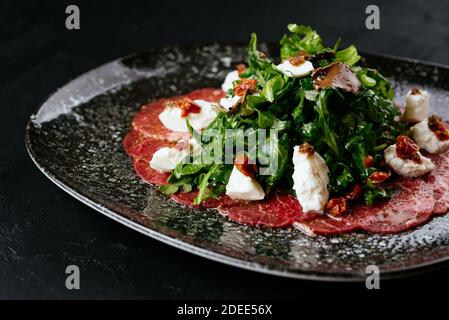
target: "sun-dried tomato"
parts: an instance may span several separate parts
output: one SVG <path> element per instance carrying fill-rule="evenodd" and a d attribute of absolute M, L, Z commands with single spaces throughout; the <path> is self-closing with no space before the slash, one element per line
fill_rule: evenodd
<path fill-rule="evenodd" d="M 326 208 L 331 215 L 335 216 L 339 216 L 345 212 L 347 211 L 347 201 L 345 197 L 340 197 L 336 198 L 333 198 L 328 201 L 325 208 Z"/>
<path fill-rule="evenodd" d="M 355 200 L 359 199 L 363 195 L 363 191 L 362 187 L 358 184 L 356 184 L 351 191 L 351 192 L 346 195 L 346 199 L 351 200 Z"/>
<path fill-rule="evenodd" d="M 298 52 L 296 55 L 289 58 L 288 60 L 292 65 L 297 66 L 298 66 L 304 63 L 310 55 L 307 52 L 303 51 Z"/>
<path fill-rule="evenodd" d="M 385 181 L 391 177 L 391 172 L 386 172 L 379 171 L 372 173 L 369 177 L 369 178 L 373 184 L 377 184 L 381 183 Z"/>
<path fill-rule="evenodd" d="M 188 98 L 182 98 L 184 99 L 173 100 L 169 100 L 165 102 L 165 106 L 172 107 L 176 107 L 181 109 L 182 113 L 181 112 L 181 117 L 186 117 L 191 113 L 199 113 L 201 112 L 201 108 L 195 104 Z"/>
<path fill-rule="evenodd" d="M 237 81 L 237 82 L 234 89 L 234 94 L 238 96 L 244 96 L 251 93 L 255 92 L 257 88 L 256 86 L 258 82 L 254 79 L 241 79 Z"/>
<path fill-rule="evenodd" d="M 374 159 L 371 155 L 367 155 L 364 159 L 364 166 L 367 168 L 372 167 L 374 164 Z"/>
<path fill-rule="evenodd" d="M 306 142 L 299 146 L 299 150 L 301 153 L 305 153 L 311 156 L 313 155 L 315 151 L 313 146 Z"/>
<path fill-rule="evenodd" d="M 410 159 L 416 162 L 417 163 L 421 163 L 421 159 L 418 153 L 419 152 L 419 148 L 418 146 L 413 140 L 406 136 L 402 135 L 401 135 L 397 137 L 396 146 L 396 153 L 399 158 L 406 159 Z"/>
<path fill-rule="evenodd" d="M 437 137 L 440 141 L 445 141 L 449 140 L 449 131 L 447 130 L 438 130 L 434 132 Z"/>
<path fill-rule="evenodd" d="M 449 132 L 446 128 L 441 118 L 435 115 L 432 115 L 432 116 L 428 118 L 428 126 L 430 130 L 434 132 L 434 133 L 440 141 L 445 141 L 449 140 Z"/>
<path fill-rule="evenodd" d="M 243 155 L 237 155 L 234 164 L 238 170 L 244 174 L 246 176 L 253 178 L 257 174 L 258 170 L 257 166 L 258 165 L 249 163 L 249 158 L 245 155 L 241 154 Z"/>
<path fill-rule="evenodd" d="M 418 88 L 412 88 L 410 94 L 413 95 L 417 95 L 421 94 L 421 90 Z"/>

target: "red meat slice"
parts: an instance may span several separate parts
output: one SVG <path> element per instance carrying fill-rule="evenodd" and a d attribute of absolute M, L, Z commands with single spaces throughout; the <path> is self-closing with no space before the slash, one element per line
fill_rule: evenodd
<path fill-rule="evenodd" d="M 433 194 L 433 198 L 435 202 L 432 214 L 436 215 L 443 214 L 447 212 L 449 208 L 449 185 L 448 180 L 443 177 L 438 175 L 434 176 L 435 175 L 430 175 L 423 180 L 426 184 L 429 193 Z"/>
<path fill-rule="evenodd" d="M 131 130 L 125 137 L 123 141 L 123 145 L 126 152 L 129 154 L 129 150 L 132 146 L 141 142 L 144 138 L 144 137 L 139 131 L 135 130 Z"/>
<path fill-rule="evenodd" d="M 240 203 L 239 201 L 231 199 L 231 198 L 225 195 L 221 195 L 220 197 L 216 198 L 211 198 L 206 200 L 201 203 L 200 207 L 205 208 L 216 208 L 221 206 L 225 206 L 234 205 Z M 171 199 L 181 204 L 193 206 L 193 202 L 199 191 L 193 191 L 187 193 L 179 192 L 171 196 Z"/>
<path fill-rule="evenodd" d="M 166 146 L 173 147 L 178 140 L 189 138 L 189 133 L 177 132 L 170 131 L 163 126 L 158 117 L 160 112 L 165 108 L 163 104 L 167 99 L 161 99 L 144 106 L 143 106 L 133 119 L 133 128 L 126 136 L 123 142 L 124 149 L 132 157 L 136 173 L 145 181 L 152 184 L 161 185 L 166 185 L 169 173 L 161 173 L 153 169 L 149 166 L 149 162 L 156 151 L 161 148 Z M 206 89 L 195 90 L 183 97 L 187 97 L 191 99 L 202 99 L 207 101 L 218 102 L 224 95 L 224 91 L 217 89 Z M 182 98 L 182 97 L 176 97 L 173 99 Z"/>
<path fill-rule="evenodd" d="M 360 229 L 370 232 L 379 233 L 395 233 L 407 230 L 426 221 L 431 217 L 435 202 L 432 194 L 422 179 L 401 179 L 396 183 L 400 190 L 391 200 L 380 203 L 373 206 L 357 206 L 353 211 L 353 218 Z"/>
<path fill-rule="evenodd" d="M 124 140 L 123 144 L 126 151 L 132 158 L 135 171 L 139 177 L 146 182 L 158 185 L 163 185 L 167 184 L 168 173 L 161 173 L 153 169 L 149 166 L 149 162 L 156 151 L 161 148 L 168 145 L 167 141 L 150 138 L 143 136 L 140 132 L 133 130 L 128 133 Z"/>
<path fill-rule="evenodd" d="M 383 234 L 400 232 L 409 229 L 426 221 L 431 217 L 435 202 L 432 191 L 422 179 L 404 179 L 400 178 L 394 185 L 398 190 L 391 200 L 382 202 L 372 206 L 362 205 L 357 205 L 348 213 L 340 217 L 336 218 L 328 216 L 322 216 L 310 221 L 302 222 L 302 229 L 306 229 L 311 231 L 316 234 L 325 235 L 332 235 L 350 232 L 356 230 L 363 230 L 368 232 L 379 233 Z"/>
<path fill-rule="evenodd" d="M 181 139 L 189 136 L 189 133 L 181 132 L 177 132 L 171 131 L 164 127 L 160 120 L 158 116 L 164 109 L 164 102 L 168 99 L 161 99 L 143 106 L 139 112 L 135 116 L 132 122 L 133 128 L 138 131 L 151 138 L 165 140 L 173 141 L 177 141 Z"/>
<path fill-rule="evenodd" d="M 302 213 L 302 209 L 297 199 L 294 197 L 286 193 L 276 193 L 267 199 L 260 201 L 238 203 L 231 205 L 219 207 L 219 211 L 229 217 L 229 219 L 245 224 L 256 226 L 277 227 L 284 227 L 292 224 Z"/>
<path fill-rule="evenodd" d="M 144 181 L 151 184 L 160 185 L 164 185 L 168 184 L 167 180 L 170 174 L 168 173 L 162 173 L 152 169 L 149 165 L 148 161 L 141 158 L 134 157 L 133 159 L 135 171 L 140 178 Z"/>
<path fill-rule="evenodd" d="M 298 229 L 308 229 L 311 233 L 323 235 L 332 235 L 350 232 L 356 230 L 358 227 L 349 216 L 339 218 L 335 218 L 327 216 L 321 216 L 309 221 L 296 222 L 299 226 L 303 226 Z"/>
<path fill-rule="evenodd" d="M 212 88 L 204 88 L 206 89 L 202 89 L 196 90 L 191 92 L 185 96 L 192 100 L 204 100 L 214 102 L 219 102 L 221 98 L 223 98 L 225 95 L 224 91 L 220 89 Z"/>
<path fill-rule="evenodd" d="M 234 221 L 245 224 L 272 227 L 281 227 L 291 225 L 296 220 L 305 220 L 312 219 L 315 215 L 305 217 L 296 198 L 286 193 L 279 193 L 271 196 L 266 200 L 250 202 L 234 200 L 225 195 L 215 199 L 207 199 L 201 205 L 202 208 L 218 208 L 219 212 L 227 216 Z M 195 191 L 187 193 L 178 193 L 171 196 L 173 200 L 179 203 L 187 205 L 191 205 L 198 192 Z"/>
<path fill-rule="evenodd" d="M 124 147 L 126 151 L 130 156 L 138 158 L 145 160 L 150 161 L 154 153 L 159 149 L 168 146 L 172 146 L 169 142 L 152 138 L 145 137 L 144 135 L 137 131 L 133 130 L 125 138 L 124 143 Z"/>
<path fill-rule="evenodd" d="M 169 99 L 161 99 L 143 106 L 139 112 L 135 116 L 132 122 L 132 125 L 135 130 L 139 131 L 145 135 L 152 138 L 173 141 L 177 141 L 183 138 L 188 138 L 190 133 L 172 131 L 165 128 L 159 119 L 159 114 L 165 109 L 164 102 Z M 213 102 L 218 102 L 224 95 L 224 91 L 217 89 L 205 89 L 196 90 L 184 96 L 178 96 L 171 99 L 180 99 L 186 97 L 193 100 L 200 99 Z"/>
<path fill-rule="evenodd" d="M 431 158 L 436 167 L 434 171 L 430 176 L 424 180 L 433 191 L 433 196 L 435 200 L 435 205 L 433 210 L 433 214 L 438 215 L 447 213 L 449 209 L 449 154 L 444 154 L 431 156 Z"/>
<path fill-rule="evenodd" d="M 435 204 L 433 210 L 433 214 L 435 215 L 439 215 L 447 213 L 449 209 L 449 185 L 446 180 L 442 184 L 440 180 L 435 186 L 433 190 L 434 192 L 434 196 Z"/>

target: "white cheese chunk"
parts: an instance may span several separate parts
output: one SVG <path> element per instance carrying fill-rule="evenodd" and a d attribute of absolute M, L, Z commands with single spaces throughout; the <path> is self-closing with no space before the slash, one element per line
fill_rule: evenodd
<path fill-rule="evenodd" d="M 304 212 L 315 211 L 322 212 L 329 198 L 328 183 L 329 185 L 329 170 L 327 165 L 323 158 L 316 152 L 312 154 L 301 151 L 299 146 L 295 146 L 294 149 L 293 156 L 294 172 L 292 177 L 294 182 L 293 188 Z"/>
<path fill-rule="evenodd" d="M 222 85 L 222 90 L 226 92 L 229 90 L 234 88 L 233 83 L 235 81 L 240 79 L 239 74 L 237 70 L 234 70 L 226 75 L 225 80 Z"/>
<path fill-rule="evenodd" d="M 208 127 L 212 121 L 214 121 L 218 114 L 220 110 L 220 108 L 217 103 L 210 102 L 203 100 L 193 100 L 193 103 L 199 106 L 201 110 L 199 114 L 191 113 L 189 116 L 189 121 L 191 125 L 195 130 L 200 131 L 200 130 Z"/>
<path fill-rule="evenodd" d="M 179 108 L 175 107 L 167 107 L 159 114 L 159 118 L 163 125 L 168 129 L 173 131 L 188 132 L 188 129 L 186 123 L 186 119 L 181 116 L 182 112 L 183 111 Z"/>
<path fill-rule="evenodd" d="M 179 150 L 175 148 L 163 147 L 155 152 L 150 162 L 150 166 L 151 168 L 160 172 L 170 172 L 181 162 L 187 157 L 189 153 L 188 149 L 183 150 Z"/>
<path fill-rule="evenodd" d="M 419 147 L 425 150 L 430 153 L 441 153 L 445 152 L 449 150 L 449 140 L 445 141 L 439 140 L 435 133 L 429 128 L 428 123 L 428 119 L 425 119 L 412 127 L 410 130 L 414 140 Z"/>
<path fill-rule="evenodd" d="M 309 61 L 305 61 L 305 62 L 301 64 L 296 66 L 296 65 L 291 64 L 289 60 L 285 60 L 280 64 L 275 67 L 285 75 L 289 77 L 296 77 L 294 78 L 304 77 L 310 74 L 314 69 L 313 64 Z"/>
<path fill-rule="evenodd" d="M 406 107 L 401 119 L 402 121 L 411 122 L 419 122 L 424 120 L 428 117 L 429 109 L 429 104 L 430 96 L 428 92 L 423 90 L 415 89 L 409 91 L 406 96 Z"/>
<path fill-rule="evenodd" d="M 428 173 L 432 171 L 435 167 L 429 158 L 422 156 L 420 152 L 417 152 L 421 160 L 421 163 L 418 163 L 411 159 L 403 159 L 397 156 L 396 149 L 396 144 L 390 146 L 384 150 L 384 155 L 386 163 L 398 174 L 402 176 L 409 177 L 417 177 Z"/>
<path fill-rule="evenodd" d="M 159 115 L 159 119 L 166 128 L 173 131 L 188 132 L 186 120 L 188 118 L 191 125 L 195 130 L 199 131 L 209 126 L 209 125 L 217 116 L 219 112 L 219 106 L 215 103 L 203 100 L 192 100 L 193 103 L 201 108 L 200 113 L 191 113 L 186 117 L 182 117 L 182 111 L 179 107 L 170 106 L 166 107 Z"/>
<path fill-rule="evenodd" d="M 246 200 L 251 201 L 258 200 L 262 200 L 265 196 L 264 190 L 258 182 L 254 179 L 245 175 L 235 166 L 234 166 L 232 171 L 228 182 L 226 186 L 226 195 L 234 199 Z"/>
<path fill-rule="evenodd" d="M 158 150 L 154 153 L 150 163 L 151 168 L 160 172 L 169 172 L 173 171 L 176 166 L 187 158 L 191 153 L 194 157 L 201 153 L 201 144 L 192 138 L 188 141 L 188 145 L 182 148 L 176 147 L 164 147 Z"/>
<path fill-rule="evenodd" d="M 242 97 L 240 96 L 235 96 L 231 97 L 221 98 L 220 103 L 220 105 L 228 111 L 233 108 L 241 101 Z"/>

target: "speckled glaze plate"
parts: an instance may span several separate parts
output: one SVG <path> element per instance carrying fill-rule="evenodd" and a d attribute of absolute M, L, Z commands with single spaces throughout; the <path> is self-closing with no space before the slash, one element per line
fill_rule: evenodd
<path fill-rule="evenodd" d="M 328 237 L 308 237 L 295 230 L 254 228 L 231 222 L 212 210 L 200 210 L 184 207 L 171 201 L 136 176 L 131 163 L 122 146 L 122 141 L 129 128 L 132 117 L 141 105 L 154 99 L 182 94 L 203 87 L 219 87 L 226 73 L 245 60 L 245 45 L 231 44 L 213 44 L 204 46 L 171 47 L 135 54 L 104 65 L 81 76 L 54 93 L 31 118 L 26 130 L 27 147 L 34 162 L 45 175 L 65 191 L 105 215 L 148 236 L 189 252 L 220 262 L 255 271 L 296 278 L 351 281 L 365 279 L 367 265 L 378 265 L 384 278 L 407 275 L 449 258 L 449 215 L 435 218 L 426 224 L 408 232 L 392 235 L 357 233 Z M 378 69 L 394 82 L 398 98 L 414 85 L 419 85 L 432 93 L 432 108 L 445 119 L 449 119 L 449 68 L 409 60 L 366 54 L 364 63 Z M 277 57 L 275 46 L 263 45 L 263 50 Z"/>

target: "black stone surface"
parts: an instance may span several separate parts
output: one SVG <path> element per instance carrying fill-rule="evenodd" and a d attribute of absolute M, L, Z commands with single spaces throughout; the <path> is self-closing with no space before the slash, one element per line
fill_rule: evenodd
<path fill-rule="evenodd" d="M 443 2 L 432 1 L 428 2 L 410 1 L 378 2 L 381 9 L 381 31 L 367 31 L 364 27 L 366 2 L 341 3 L 331 2 L 310 3 L 294 2 L 261 4 L 246 14 L 244 3 L 238 10 L 220 13 L 225 5 L 220 2 L 200 6 L 165 2 L 122 2 L 112 1 L 101 3 L 79 2 L 82 19 L 80 31 L 69 31 L 64 28 L 65 4 L 61 2 L 26 3 L 3 1 L 0 7 L 0 97 L 0 125 L 2 144 L 0 152 L 0 298 L 268 298 L 341 297 L 345 298 L 418 297 L 436 298 L 449 295 L 443 290 L 449 283 L 446 269 L 407 279 L 382 282 L 380 291 L 367 291 L 363 284 L 322 283 L 277 278 L 236 269 L 193 256 L 140 235 L 102 216 L 59 190 L 36 169 L 26 154 L 23 142 L 23 129 L 29 115 L 56 89 L 83 72 L 127 53 L 168 44 L 190 43 L 211 40 L 246 40 L 250 32 L 257 31 L 261 38 L 268 41 L 278 39 L 288 21 L 298 21 L 315 26 L 331 44 L 339 35 L 365 50 L 394 54 L 449 64 L 449 32 L 446 20 L 449 6 Z M 67 264 L 77 264 L 81 270 L 81 291 L 68 291 L 64 285 Z"/>

